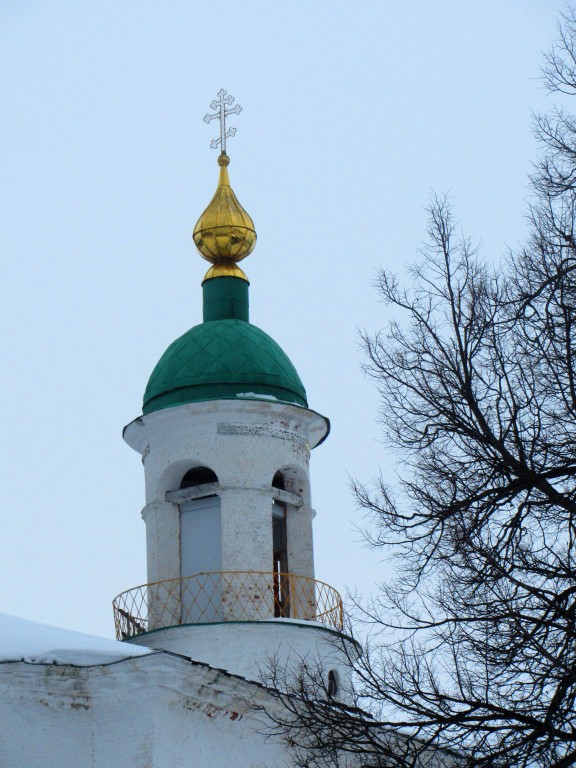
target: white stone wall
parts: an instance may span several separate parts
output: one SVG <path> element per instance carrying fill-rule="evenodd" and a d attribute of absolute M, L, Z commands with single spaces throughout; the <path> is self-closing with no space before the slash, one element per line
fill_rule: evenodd
<path fill-rule="evenodd" d="M 326 419 L 311 411 L 298 407 L 258 401 L 213 401 L 165 409 L 137 419 L 125 429 L 125 438 L 129 445 L 142 454 L 145 471 L 146 503 L 143 513 L 147 528 L 148 582 L 180 577 L 179 530 L 178 505 L 166 503 L 166 493 L 178 489 L 185 471 L 195 466 L 207 466 L 218 476 L 222 526 L 222 570 L 270 572 L 272 566 L 272 480 L 278 470 L 285 474 L 287 490 L 298 498 L 298 504 L 288 505 L 287 523 L 289 571 L 301 575 L 314 577 L 309 459 L 310 449 L 322 439 L 327 429 Z"/>
<path fill-rule="evenodd" d="M 291 505 L 287 505 L 287 514 L 286 518 L 287 530 L 288 568 L 291 573 L 308 576 L 313 578 L 315 574 L 314 562 L 312 521 L 315 513 L 311 507 L 307 506 L 298 507 Z"/>
<path fill-rule="evenodd" d="M 247 622 L 173 627 L 155 631 L 132 639 L 130 643 L 182 654 L 252 680 L 261 680 L 273 659 L 279 668 L 293 674 L 302 662 L 308 662 L 315 667 L 321 667 L 326 678 L 330 669 L 336 671 L 343 690 L 349 688 L 350 669 L 346 661 L 346 653 L 353 655 L 359 650 L 352 641 L 317 624 L 279 619 L 268 622 Z"/>
<path fill-rule="evenodd" d="M 148 583 L 169 579 L 176 579 L 180 577 L 180 557 L 179 510 L 178 505 L 161 501 L 153 501 L 144 507 L 141 514 L 146 526 L 147 570 Z"/>
<path fill-rule="evenodd" d="M 326 420 L 311 410 L 267 401 L 221 401 L 190 404 L 163 410 L 141 417 L 127 426 L 124 436 L 129 445 L 141 453 L 145 469 L 146 499 L 143 515 L 147 530 L 148 583 L 192 575 L 181 573 L 179 504 L 166 500 L 168 493 L 178 491 L 184 473 L 196 466 L 208 467 L 217 475 L 218 483 L 210 492 L 216 491 L 220 498 L 222 572 L 272 572 L 273 563 L 272 523 L 273 479 L 279 470 L 284 476 L 289 573 L 314 579 L 311 493 L 309 473 L 310 449 L 324 437 L 328 428 Z M 164 590 L 153 590 L 148 595 L 149 627 L 156 631 L 141 642 L 177 652 L 251 678 L 257 678 L 259 665 L 279 651 L 286 662 L 322 652 L 331 655 L 331 634 L 312 625 L 307 630 L 288 623 L 231 624 L 237 620 L 274 619 L 274 593 L 270 575 L 265 584 L 259 584 L 256 577 L 242 580 L 224 575 L 220 583 L 225 624 L 212 626 L 175 627 L 159 632 L 160 627 L 179 623 L 179 588 L 168 598 L 173 604 L 167 607 Z M 315 617 L 314 585 L 302 579 L 293 595 L 293 615 L 304 621 Z M 162 616 L 178 617 L 168 623 Z M 296 594 L 300 601 L 296 612 Z"/>
<path fill-rule="evenodd" d="M 196 666 L 184 660 L 160 654 L 103 666 L 86 668 L 18 663 L 4 664 L 0 668 L 0 765 L 4 768 L 138 768 L 258 768 L 286 763 L 282 745 L 267 740 L 258 734 L 258 716 L 251 714 L 245 702 L 255 689 L 241 680 L 227 677 L 218 671 Z"/>
<path fill-rule="evenodd" d="M 159 653 L 90 667 L 12 662 L 0 664 L 0 768 L 170 768 L 289 768 L 294 765 L 290 752 L 281 742 L 265 737 L 266 717 L 252 707 L 254 703 L 274 709 L 282 705 L 271 700 L 266 691 L 256 684 L 171 654 Z M 431 750 L 418 761 L 420 768 L 455 768 L 460 763 L 454 757 Z M 402 739 L 400 734 L 389 733 L 392 740 Z"/>

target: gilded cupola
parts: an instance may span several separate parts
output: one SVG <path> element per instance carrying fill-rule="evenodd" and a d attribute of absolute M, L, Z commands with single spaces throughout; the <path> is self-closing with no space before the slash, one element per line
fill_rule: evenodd
<path fill-rule="evenodd" d="M 255 246 L 257 237 L 252 219 L 239 202 L 230 184 L 228 172 L 229 156 L 223 151 L 218 158 L 220 169 L 218 186 L 211 201 L 196 223 L 193 234 L 194 243 L 201 255 L 213 265 L 208 271 L 204 279 L 226 276 L 234 276 L 247 280 L 245 273 L 236 264 L 251 253 Z"/>

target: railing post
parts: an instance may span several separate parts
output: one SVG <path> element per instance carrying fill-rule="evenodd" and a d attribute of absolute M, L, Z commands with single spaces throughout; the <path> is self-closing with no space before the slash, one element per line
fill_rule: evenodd
<path fill-rule="evenodd" d="M 290 574 L 291 587 L 290 591 L 291 599 L 291 617 L 306 620 L 316 620 L 315 580 L 307 577 L 295 576 Z"/>
<path fill-rule="evenodd" d="M 224 572 L 222 576 L 222 598 L 224 621 L 256 621 L 270 619 L 274 617 L 273 605 L 274 601 L 274 581 L 272 573 L 252 572 Z"/>

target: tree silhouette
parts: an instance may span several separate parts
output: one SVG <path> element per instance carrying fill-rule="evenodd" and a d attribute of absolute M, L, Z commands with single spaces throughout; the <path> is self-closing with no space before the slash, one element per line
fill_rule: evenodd
<path fill-rule="evenodd" d="M 562 768 L 576 764 L 576 385 L 574 363 L 576 340 L 575 208 L 576 202 L 576 118 L 562 108 L 534 118 L 541 154 L 533 173 L 528 237 L 524 246 L 508 256 L 498 270 L 486 264 L 466 239 L 458 235 L 447 200 L 435 197 L 430 207 L 428 243 L 406 289 L 390 273 L 381 270 L 376 288 L 396 318 L 380 334 L 363 336 L 368 372 L 381 394 L 380 416 L 386 436 L 401 461 L 403 476 L 395 488 L 380 480 L 370 486 L 355 484 L 355 496 L 370 518 L 368 538 L 374 547 L 394 548 L 399 565 L 397 578 L 360 610 L 372 629 L 365 653 L 358 660 L 344 643 L 355 687 L 346 704 L 329 698 L 321 669 L 305 664 L 294 679 L 273 668 L 271 684 L 283 706 L 269 709 L 274 731 L 289 741 L 303 767 L 448 765 L 456 752 L 459 763 L 473 766 Z M 543 80 L 551 92 L 576 96 L 576 12 L 568 11 L 561 19 L 558 40 L 544 59 Z"/>

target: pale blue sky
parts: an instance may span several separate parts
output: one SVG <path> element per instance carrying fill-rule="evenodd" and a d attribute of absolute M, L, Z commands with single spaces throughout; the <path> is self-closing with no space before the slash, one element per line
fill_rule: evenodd
<path fill-rule="evenodd" d="M 244 108 L 229 146 L 231 180 L 238 197 L 254 219 L 259 237 L 255 252 L 243 264 L 251 282 L 251 319 L 275 338 L 292 358 L 307 388 L 311 407 L 329 416 L 334 427 L 330 439 L 312 455 L 317 577 L 341 589 L 347 584 L 367 591 L 384 573 L 378 557 L 361 548 L 351 526 L 360 522 L 347 486 L 347 474 L 367 480 L 381 464 L 389 473 L 395 462 L 378 440 L 377 395 L 362 373 L 357 328 L 377 330 L 385 320 L 371 283 L 378 264 L 400 271 L 415 258 L 424 237 L 426 206 L 431 190 L 450 193 L 464 231 L 482 242 L 485 256 L 495 260 L 524 236 L 528 173 L 536 152 L 529 115 L 552 104 L 538 80 L 541 53 L 551 42 L 562 3 L 543 0 L 449 0 L 338 2 L 157 2 L 0 0 L 0 219 L 2 354 L 0 393 L 3 445 L 1 469 L 3 496 L 0 544 L 0 610 L 103 635 L 113 633 L 110 600 L 120 591 L 145 581 L 143 474 L 139 458 L 121 441 L 121 428 L 139 414 L 146 380 L 167 344 L 201 319 L 201 280 L 206 268 L 190 241 L 193 225 L 212 195 L 217 179 L 216 152 L 208 147 L 215 130 L 201 121 L 218 89 L 227 88 Z"/>

